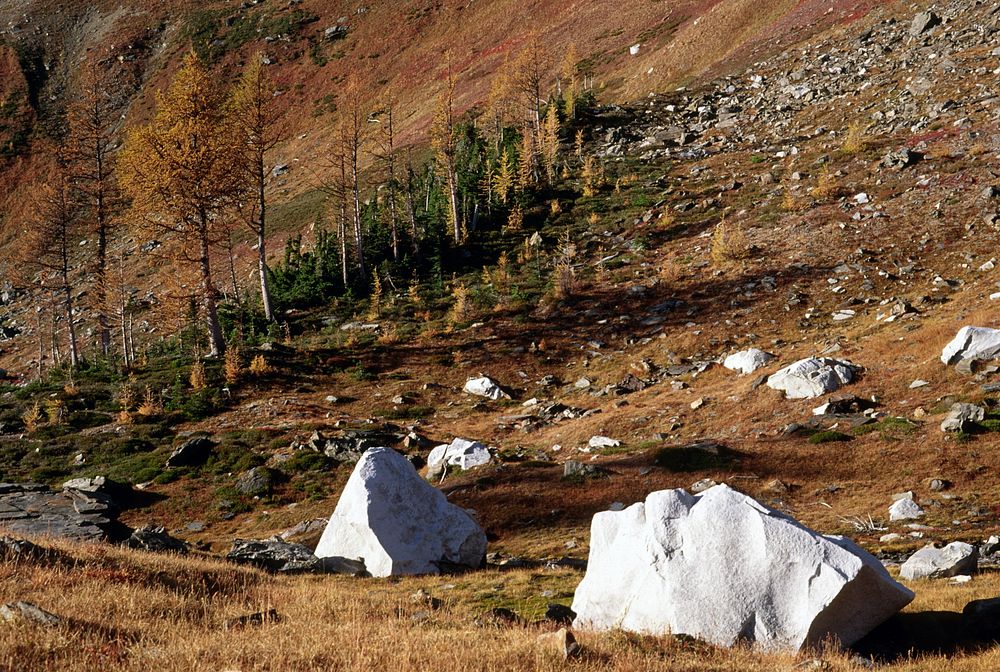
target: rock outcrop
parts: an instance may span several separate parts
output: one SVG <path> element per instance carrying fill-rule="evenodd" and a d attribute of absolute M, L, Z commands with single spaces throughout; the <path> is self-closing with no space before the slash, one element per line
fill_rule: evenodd
<path fill-rule="evenodd" d="M 119 507 L 107 494 L 67 488 L 60 492 L 50 490 L 47 486 L 35 484 L 10 484 L 0 483 L 0 526 L 12 533 L 43 536 L 56 536 L 81 541 L 119 541 L 128 537 L 132 531 L 117 521 Z"/>
<path fill-rule="evenodd" d="M 592 521 L 590 558 L 587 573 L 577 591 L 571 608 L 578 614 L 574 624 L 577 629 L 605 630 L 618 628 L 650 634 L 685 634 L 727 647 L 743 640 L 767 649 L 797 650 L 834 637 L 844 645 L 852 644 L 911 601 L 914 594 L 892 579 L 878 560 L 845 538 L 821 535 L 722 484 L 696 496 L 681 490 L 658 491 L 621 512 L 599 512 Z"/>
<path fill-rule="evenodd" d="M 427 483 L 402 455 L 389 448 L 375 448 L 366 452 L 356 466 L 316 549 L 319 558 L 338 557 L 363 560 L 369 573 L 377 577 L 396 575 L 436 573 L 453 566 L 471 568 L 480 566 L 486 551 L 486 534 L 466 511 L 448 502 L 443 493 Z"/>

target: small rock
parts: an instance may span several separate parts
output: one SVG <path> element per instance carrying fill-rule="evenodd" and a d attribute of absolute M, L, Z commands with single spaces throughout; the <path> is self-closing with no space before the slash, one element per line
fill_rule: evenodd
<path fill-rule="evenodd" d="M 44 610 L 32 603 L 24 601 L 17 601 L 0 605 L 0 620 L 12 623 L 20 621 L 50 627 L 54 627 L 59 625 L 61 621 L 59 617 L 49 612 Z"/>
<path fill-rule="evenodd" d="M 562 660 L 569 660 L 578 656 L 581 651 L 580 647 L 571 631 L 564 627 L 557 631 L 552 633 L 545 633 L 537 637 L 536 643 L 540 651 L 543 655 L 550 655 Z"/>
<path fill-rule="evenodd" d="M 224 622 L 223 626 L 224 630 L 233 630 L 248 627 L 258 627 L 266 624 L 279 622 L 280 618 L 276 610 L 272 608 L 266 611 L 254 613 L 228 619 Z"/>
<path fill-rule="evenodd" d="M 562 625 L 570 625 L 577 615 L 570 607 L 556 603 L 550 603 L 547 608 L 545 619 Z"/>
<path fill-rule="evenodd" d="M 208 459 L 213 449 L 217 446 L 216 442 L 206 437 L 196 437 L 185 442 L 175 449 L 166 461 L 166 467 L 170 468 L 188 466 L 197 466 L 205 463 Z"/>
<path fill-rule="evenodd" d="M 985 409 L 974 404 L 960 403 L 954 403 L 947 417 L 941 424 L 940 428 L 942 432 L 953 432 L 968 431 L 977 423 L 982 422 L 985 418 Z"/>

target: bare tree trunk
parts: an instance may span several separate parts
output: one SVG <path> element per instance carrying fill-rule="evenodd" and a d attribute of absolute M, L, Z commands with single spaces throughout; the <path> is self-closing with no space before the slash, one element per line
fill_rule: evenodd
<path fill-rule="evenodd" d="M 356 141 L 351 148 L 351 172 L 353 203 L 353 217 L 354 235 L 356 246 L 356 255 L 359 272 L 362 278 L 367 276 L 363 245 L 363 235 L 361 217 L 359 165 L 359 148 Z"/>
<path fill-rule="evenodd" d="M 77 338 L 73 315 L 73 311 L 72 290 L 68 282 L 68 279 L 64 279 L 63 292 L 63 301 L 68 327 L 68 335 L 71 367 L 75 369 L 79 366 L 79 354 Z"/>
<path fill-rule="evenodd" d="M 339 198 L 340 204 L 340 214 L 338 226 L 338 230 L 340 246 L 340 258 L 343 284 L 346 291 L 348 284 L 348 261 L 347 238 L 347 209 L 346 180 L 346 164 L 344 155 L 341 152 L 340 161 L 340 174 L 341 178 Z"/>
<path fill-rule="evenodd" d="M 209 239 L 207 230 L 208 224 L 206 215 L 202 214 L 200 223 L 201 227 L 199 264 L 202 278 L 202 299 L 209 339 L 209 357 L 216 357 L 221 356 L 225 349 L 225 344 L 218 315 L 217 303 L 218 299 L 217 292 L 212 280 Z"/>
<path fill-rule="evenodd" d="M 45 353 L 43 333 L 42 310 L 41 304 L 36 307 L 36 328 L 38 343 L 38 354 L 37 371 L 38 379 L 41 380 L 44 368 L 43 363 Z"/>
<path fill-rule="evenodd" d="M 411 243 L 413 252 L 415 257 L 419 257 L 420 253 L 419 240 L 419 235 L 416 216 L 416 207 L 413 193 L 414 183 L 414 172 L 413 174 L 412 164 L 407 167 L 407 187 L 406 191 L 411 231 Z"/>

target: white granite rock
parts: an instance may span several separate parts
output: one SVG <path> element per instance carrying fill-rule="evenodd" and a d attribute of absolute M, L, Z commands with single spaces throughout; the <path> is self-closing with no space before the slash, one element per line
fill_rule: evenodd
<path fill-rule="evenodd" d="M 738 371 L 743 374 L 749 374 L 765 366 L 775 359 L 774 355 L 755 348 L 754 348 L 732 354 L 726 357 L 722 365 L 728 369 Z"/>
<path fill-rule="evenodd" d="M 488 398 L 492 400 L 507 399 L 511 397 L 505 392 L 504 392 L 500 385 L 488 377 L 483 376 L 475 378 L 471 378 L 467 380 L 463 388 L 464 392 L 474 395 Z"/>
<path fill-rule="evenodd" d="M 854 380 L 855 368 L 851 363 L 829 358 L 819 358 L 811 357 L 797 362 L 780 370 L 768 378 L 767 385 L 773 389 L 783 391 L 788 399 L 801 399 L 814 398 L 836 390 Z"/>
<path fill-rule="evenodd" d="M 596 513 L 591 526 L 591 549 L 587 572 L 574 597 L 575 628 L 595 630 L 619 629 L 650 634 L 686 634 L 726 647 L 745 640 L 766 649 L 797 650 L 835 636 L 844 646 L 852 644 L 911 601 L 914 594 L 892 579 L 878 560 L 845 538 L 821 535 L 725 485 L 718 485 L 697 496 L 682 490 L 657 491 L 623 511 Z"/>
<path fill-rule="evenodd" d="M 374 448 L 365 452 L 355 467 L 315 551 L 318 558 L 340 557 L 352 560 L 363 559 L 367 572 L 376 577 L 398 575 L 439 573 L 442 564 L 479 567 L 484 557 L 487 543 L 483 530 L 465 510 L 448 502 L 444 494 L 421 478 L 407 459 L 390 448 Z"/>
<path fill-rule="evenodd" d="M 926 512 L 911 498 L 905 497 L 897 500 L 890 506 L 889 511 L 890 521 L 913 520 L 924 516 Z"/>
<path fill-rule="evenodd" d="M 449 444 L 440 445 L 432 449 L 427 459 L 427 478 L 434 479 L 441 475 L 446 466 L 455 466 L 463 470 L 469 469 L 489 463 L 492 458 L 490 451 L 483 443 L 460 438 L 456 438 Z"/>
<path fill-rule="evenodd" d="M 987 360 L 995 358 L 1000 354 L 1000 330 L 988 328 L 969 326 L 965 326 L 960 329 L 953 340 L 944 347 L 940 360 L 947 365 L 952 365 L 964 360 Z"/>
<path fill-rule="evenodd" d="M 963 542 L 953 542 L 942 548 L 935 548 L 932 543 L 915 552 L 900 568 L 900 576 L 906 579 L 935 578 L 943 578 L 970 574 L 976 571 L 978 563 L 978 553 L 976 547 Z"/>

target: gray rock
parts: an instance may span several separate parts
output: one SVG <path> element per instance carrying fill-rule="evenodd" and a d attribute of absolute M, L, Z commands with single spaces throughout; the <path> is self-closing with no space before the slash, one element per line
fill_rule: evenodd
<path fill-rule="evenodd" d="M 198 466 L 204 464 L 208 459 L 214 449 L 218 444 L 207 437 L 197 437 L 188 440 L 175 449 L 166 462 L 166 466 L 169 468 L 189 466 Z"/>
<path fill-rule="evenodd" d="M 135 530 L 125 543 L 129 548 L 161 553 L 166 552 L 185 554 L 189 551 L 187 543 L 168 534 L 163 526 L 149 524 Z"/>
<path fill-rule="evenodd" d="M 914 553 L 900 568 L 900 576 L 906 579 L 939 578 L 973 574 L 976 570 L 978 563 L 978 550 L 973 546 L 963 542 L 953 542 L 942 548 L 937 548 L 932 545 L 928 545 Z"/>
<path fill-rule="evenodd" d="M 0 526 L 13 533 L 37 536 L 56 536 L 81 541 L 119 541 L 125 539 L 131 532 L 117 521 L 118 507 L 107 495 L 76 490 L 52 491 L 43 485 L 31 484 L 21 485 L 0 483 Z"/>
<path fill-rule="evenodd" d="M 327 573 L 348 574 L 357 576 L 365 573 L 365 562 L 336 557 L 319 558 L 308 548 L 300 544 L 290 543 L 276 537 L 268 540 L 234 540 L 231 551 L 225 556 L 230 560 L 239 564 L 247 564 L 278 573 Z"/>
<path fill-rule="evenodd" d="M 250 497 L 269 494 L 273 486 L 273 476 L 269 469 L 262 467 L 255 467 L 243 473 L 234 484 L 235 491 Z"/>
<path fill-rule="evenodd" d="M 953 432 L 968 431 L 977 423 L 982 422 L 985 418 L 985 409 L 975 404 L 961 403 L 954 403 L 948 415 L 941 424 L 940 428 L 942 432 Z"/>
<path fill-rule="evenodd" d="M 914 37 L 918 37 L 941 23 L 941 18 L 935 13 L 931 11 L 925 11 L 916 15 L 912 21 L 909 31 L 910 35 Z"/>
<path fill-rule="evenodd" d="M 50 627 L 58 626 L 62 621 L 59 617 L 49 612 L 44 610 L 32 603 L 24 601 L 16 602 L 0 605 L 0 620 L 12 623 L 21 622 L 25 622 Z"/>

